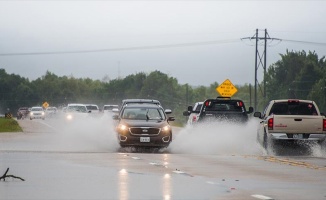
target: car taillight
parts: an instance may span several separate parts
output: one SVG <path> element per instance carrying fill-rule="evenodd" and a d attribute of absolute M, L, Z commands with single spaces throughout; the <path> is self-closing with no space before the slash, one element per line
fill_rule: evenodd
<path fill-rule="evenodd" d="M 197 118 L 196 116 L 193 116 L 192 121 L 195 122 L 196 122 Z"/>
<path fill-rule="evenodd" d="M 323 131 L 326 131 L 326 119 L 323 119 Z"/>
<path fill-rule="evenodd" d="M 269 130 L 273 130 L 273 118 L 270 118 L 268 121 L 268 128 Z"/>

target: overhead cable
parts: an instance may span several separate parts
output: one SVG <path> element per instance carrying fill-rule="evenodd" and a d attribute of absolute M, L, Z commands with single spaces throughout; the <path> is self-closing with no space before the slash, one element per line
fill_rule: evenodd
<path fill-rule="evenodd" d="M 309 44 L 320 45 L 325 46 L 326 44 L 326 43 L 317 42 L 303 41 L 295 40 L 281 39 L 282 41 L 289 42 L 300 43 Z"/>
<path fill-rule="evenodd" d="M 41 52 L 37 52 L 17 53 L 0 53 L 0 56 L 19 56 L 36 55 L 40 55 L 61 54 L 68 54 L 87 53 L 108 52 L 125 51 L 142 50 L 155 49 L 174 48 L 179 47 L 200 46 L 206 45 L 221 44 L 231 43 L 240 42 L 240 40 L 238 39 L 232 39 L 234 40 L 230 40 L 210 41 L 200 42 L 188 43 L 172 44 L 168 45 L 164 45 L 144 46 L 133 47 L 115 48 L 106 49 L 86 50 L 66 51 L 57 51 Z"/>

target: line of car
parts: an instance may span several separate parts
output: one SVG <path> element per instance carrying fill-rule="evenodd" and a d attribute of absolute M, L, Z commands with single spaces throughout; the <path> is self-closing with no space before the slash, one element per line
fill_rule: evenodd
<path fill-rule="evenodd" d="M 57 108 L 55 107 L 47 107 L 45 110 L 43 107 L 39 106 L 35 106 L 33 107 L 20 107 L 17 112 L 17 120 L 28 118 L 31 120 L 36 119 L 41 119 L 45 120 L 46 117 L 50 117 L 56 114 L 57 112 Z"/>
<path fill-rule="evenodd" d="M 121 147 L 129 147 L 162 148 L 168 147 L 171 142 L 173 137 L 170 122 L 175 120 L 174 117 L 166 116 L 173 112 L 169 109 L 164 110 L 161 104 L 158 100 L 150 99 L 123 99 L 120 105 L 104 105 L 102 110 L 103 112 L 98 111 L 98 106 L 91 104 L 68 104 L 64 111 L 66 120 L 71 121 L 87 119 L 91 116 L 100 116 L 104 113 L 108 113 L 111 118 L 112 116 L 113 124 L 115 128 L 116 135 L 118 142 Z"/>
<path fill-rule="evenodd" d="M 91 116 L 100 116 L 104 113 L 110 113 L 109 117 L 112 117 L 118 142 L 121 147 L 143 147 L 166 148 L 172 142 L 173 136 L 172 130 L 170 122 L 176 119 L 169 114 L 173 113 L 171 109 L 164 109 L 158 100 L 150 99 L 126 99 L 121 102 L 121 105 L 104 105 L 101 112 L 96 104 L 69 104 L 63 110 L 66 120 L 70 121 L 87 118 Z M 277 141 L 308 141 L 312 140 L 321 143 L 326 140 L 326 117 L 319 110 L 315 102 L 306 100 L 286 100 L 272 100 L 265 108 L 263 113 L 255 112 L 253 116 L 261 119 L 257 133 L 257 141 L 266 149 L 271 146 Z M 197 102 L 192 106 L 188 106 L 188 110 L 183 112 L 183 116 L 188 116 L 187 124 L 193 126 L 199 124 L 215 122 L 224 122 L 242 124 L 246 124 L 249 119 L 249 114 L 253 113 L 253 107 L 247 109 L 243 101 L 239 99 L 232 99 L 228 97 L 209 98 L 201 102 Z M 25 107 L 18 110 L 17 119 L 22 119 L 28 116 L 31 120 L 39 118 L 44 120 L 46 116 L 57 113 L 57 108 L 50 107 L 45 110 L 41 107 L 35 107 L 29 108 Z M 284 109 L 281 113 L 281 108 L 286 108 L 287 112 Z"/>

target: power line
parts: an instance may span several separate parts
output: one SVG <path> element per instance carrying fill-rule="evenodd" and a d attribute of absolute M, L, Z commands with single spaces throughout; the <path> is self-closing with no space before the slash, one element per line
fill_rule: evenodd
<path fill-rule="evenodd" d="M 188 43 L 184 43 L 176 44 L 164 45 L 144 46 L 133 47 L 117 48 L 106 49 L 88 50 L 67 51 L 59 51 L 39 52 L 19 53 L 4 53 L 0 54 L 0 56 L 19 56 L 36 55 L 40 55 L 61 54 L 68 54 L 87 53 L 108 52 L 123 51 L 144 50 L 155 49 L 174 48 L 179 47 L 200 46 L 206 45 L 221 44 L 232 43 L 239 42 L 239 39 L 234 39 L 232 40 L 209 41 L 200 42 Z"/>
<path fill-rule="evenodd" d="M 0 56 L 18 56 L 39 55 L 46 55 L 65 54 L 69 54 L 90 53 L 109 52 L 126 51 L 143 50 L 160 49 L 169 48 L 186 47 L 197 46 L 212 45 L 221 44 L 234 43 L 239 42 L 239 39 L 231 39 L 233 40 L 229 40 L 207 41 L 202 42 L 186 43 L 181 43 L 177 44 L 161 45 L 145 46 L 131 47 L 117 48 L 101 49 L 89 50 L 63 51 L 59 51 L 37 52 L 29 52 L 23 53 L 25 52 L 13 53 L 0 53 Z M 270 43 L 274 41 L 282 42 L 286 42 L 299 43 L 326 46 L 326 43 L 316 42 L 306 41 L 294 40 L 275 38 L 270 38 L 269 36 Z M 242 41 L 246 39 L 251 41 L 255 39 L 256 40 L 255 36 L 252 37 L 240 38 L 241 42 Z M 258 37 L 258 40 L 262 40 L 265 38 L 263 37 Z"/>
<path fill-rule="evenodd" d="M 289 42 L 298 43 L 310 44 L 319 45 L 326 46 L 326 43 L 314 42 L 306 41 L 292 40 L 285 39 L 281 39 L 281 41 Z"/>

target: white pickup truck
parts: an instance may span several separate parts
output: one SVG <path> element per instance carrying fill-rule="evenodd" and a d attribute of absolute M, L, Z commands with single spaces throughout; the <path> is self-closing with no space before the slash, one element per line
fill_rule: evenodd
<path fill-rule="evenodd" d="M 273 100 L 269 102 L 265 109 L 263 113 L 257 112 L 254 113 L 254 117 L 258 117 L 262 120 L 257 131 L 257 139 L 260 144 L 266 149 L 269 147 L 273 147 L 273 143 L 278 140 L 295 141 L 316 141 L 321 143 L 325 140 L 326 136 L 326 119 L 323 113 L 320 113 L 319 109 L 315 102 L 310 100 L 283 99 L 281 100 Z"/>

